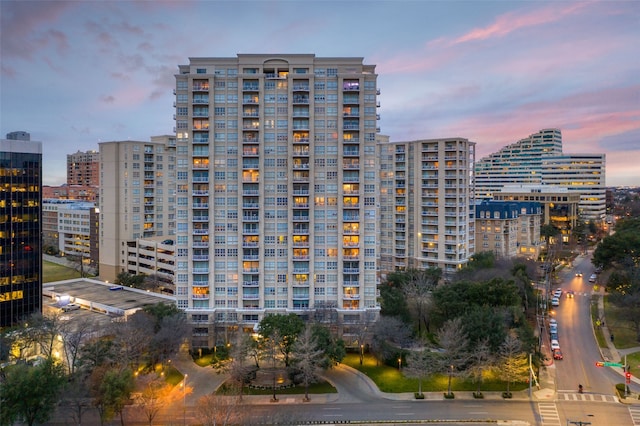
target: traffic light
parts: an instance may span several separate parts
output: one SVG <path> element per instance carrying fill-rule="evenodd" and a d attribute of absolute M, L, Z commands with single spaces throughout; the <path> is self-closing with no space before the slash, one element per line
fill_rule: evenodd
<path fill-rule="evenodd" d="M 604 362 L 600 361 L 599 361 L 594 364 L 598 367 L 602 367 L 604 366 Z"/>
<path fill-rule="evenodd" d="M 630 372 L 626 372 L 625 374 L 626 384 L 630 384 L 631 380 L 631 374 Z"/>

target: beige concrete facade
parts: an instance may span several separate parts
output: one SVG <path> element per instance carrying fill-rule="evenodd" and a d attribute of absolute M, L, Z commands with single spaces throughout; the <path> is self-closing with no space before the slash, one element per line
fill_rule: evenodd
<path fill-rule="evenodd" d="M 189 64 L 180 65 L 176 80 L 176 130 L 178 154 L 178 187 L 187 191 L 177 195 L 176 272 L 177 306 L 186 310 L 195 324 L 193 344 L 209 347 L 231 328 L 252 329 L 266 313 L 296 313 L 308 319 L 329 310 L 337 315 L 336 323 L 354 323 L 366 316 L 376 316 L 379 309 L 376 298 L 378 205 L 376 141 L 378 134 L 376 66 L 363 64 L 363 58 L 320 58 L 310 54 L 278 55 L 243 54 L 227 58 L 190 58 Z M 222 326 L 225 333 L 217 333 Z"/>
<path fill-rule="evenodd" d="M 175 137 L 170 136 L 153 137 L 151 141 L 117 141 L 100 143 L 100 227 L 99 239 L 100 243 L 100 279 L 113 281 L 120 272 L 127 271 L 127 243 L 138 238 L 163 237 L 172 238 L 175 233 Z"/>
<path fill-rule="evenodd" d="M 411 268 L 425 269 L 431 267 L 441 268 L 445 276 L 452 274 L 465 264 L 475 251 L 475 219 L 473 181 L 473 167 L 475 156 L 475 143 L 462 138 L 445 138 L 403 142 L 380 144 L 381 172 L 381 271 L 389 272 Z"/>

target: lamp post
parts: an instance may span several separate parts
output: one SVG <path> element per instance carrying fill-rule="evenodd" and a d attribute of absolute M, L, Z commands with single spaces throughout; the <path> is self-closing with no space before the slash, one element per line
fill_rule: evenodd
<path fill-rule="evenodd" d="M 400 356 L 398 359 L 398 369 L 401 370 L 401 365 L 402 359 Z"/>
<path fill-rule="evenodd" d="M 360 344 L 360 365 L 364 364 L 363 363 L 364 349 L 364 345 L 362 344 Z"/>
<path fill-rule="evenodd" d="M 186 392 L 187 380 L 188 374 L 185 374 L 183 382 L 183 424 L 186 425 Z"/>

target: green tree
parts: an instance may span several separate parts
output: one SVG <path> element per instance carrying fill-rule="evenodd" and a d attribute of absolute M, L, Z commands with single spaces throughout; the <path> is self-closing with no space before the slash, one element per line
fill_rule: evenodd
<path fill-rule="evenodd" d="M 403 273 L 399 272 L 388 274 L 387 280 L 379 286 L 380 293 L 381 315 L 389 317 L 397 317 L 402 321 L 408 325 L 411 321 L 410 313 L 405 295 L 402 289 Z"/>
<path fill-rule="evenodd" d="M 46 423 L 54 411 L 65 382 L 64 367 L 53 362 L 49 357 L 45 362 L 37 366 L 30 366 L 22 364 L 13 365 L 5 370 L 4 380 L 0 382 L 0 424 L 12 424 L 17 421 L 23 422 L 30 425 Z"/>
<path fill-rule="evenodd" d="M 324 354 L 324 359 L 322 365 L 323 368 L 329 368 L 343 360 L 346 355 L 346 352 L 344 340 L 333 337 L 329 329 L 325 326 L 315 322 L 311 327 L 313 337 L 320 347 L 323 348 Z"/>
<path fill-rule="evenodd" d="M 640 218 L 630 218 L 618 222 L 616 226 L 616 232 L 613 234 L 604 238 L 596 248 L 593 255 L 592 262 L 595 265 L 607 268 L 625 263 L 637 266 L 640 266 Z"/>
<path fill-rule="evenodd" d="M 277 314 L 265 316 L 259 324 L 258 331 L 261 336 L 268 339 L 274 336 L 275 331 L 280 336 L 280 340 L 277 345 L 283 356 L 284 362 L 287 367 L 290 365 L 290 354 L 298 336 L 303 330 L 305 326 L 304 321 L 297 315 L 293 313 L 287 315 Z"/>
<path fill-rule="evenodd" d="M 130 398 L 135 386 L 134 378 L 130 369 L 114 369 L 102 368 L 93 371 L 91 391 L 94 398 L 94 405 L 99 409 L 102 422 L 112 420 L 116 415 L 120 416 L 121 425 L 124 425 L 123 410 Z"/>

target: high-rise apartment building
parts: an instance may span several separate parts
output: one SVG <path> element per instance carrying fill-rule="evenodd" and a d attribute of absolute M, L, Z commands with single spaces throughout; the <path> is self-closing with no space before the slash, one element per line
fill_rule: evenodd
<path fill-rule="evenodd" d="M 506 146 L 497 152 L 478 160 L 475 165 L 475 193 L 477 198 L 490 198 L 494 192 L 499 192 L 504 185 L 522 184 L 537 185 L 542 183 L 541 177 L 542 159 L 546 157 L 562 155 L 562 137 L 560 129 L 543 129 L 513 144 Z"/>
<path fill-rule="evenodd" d="M 201 325 L 194 330 L 193 345 L 212 346 L 219 324 L 252 329 L 266 313 L 296 313 L 308 317 L 330 310 L 339 324 L 357 322 L 367 315 L 375 317 L 379 309 L 376 300 L 378 203 L 376 142 L 377 132 L 377 77 L 374 66 L 364 64 L 362 58 L 320 58 L 310 54 L 276 55 L 240 54 L 230 58 L 191 58 L 189 65 L 180 65 L 176 80 L 177 194 L 176 265 L 175 277 L 177 304 Z"/>
<path fill-rule="evenodd" d="M 504 187 L 510 185 L 545 185 L 563 187 L 580 195 L 579 214 L 584 221 L 593 220 L 599 222 L 603 221 L 605 214 L 605 154 L 565 154 L 562 150 L 562 137 L 560 129 L 544 129 L 479 160 L 475 166 L 475 189 L 477 198 L 491 198 Z"/>
<path fill-rule="evenodd" d="M 94 150 L 90 150 L 85 152 L 77 151 L 76 153 L 67 155 L 67 185 L 82 185 L 86 186 L 99 187 L 99 165 L 100 159 L 99 152 Z"/>
<path fill-rule="evenodd" d="M 89 271 L 97 268 L 99 261 L 98 220 L 98 211 L 94 203 L 80 200 L 58 199 L 43 199 L 42 208 L 42 225 L 43 245 L 46 250 L 51 250 L 62 255 L 83 260 L 83 271 Z"/>
<path fill-rule="evenodd" d="M 544 158 L 542 162 L 542 182 L 546 185 L 552 185 L 565 187 L 570 191 L 580 195 L 579 214 L 583 220 L 593 220 L 599 223 L 605 220 L 606 211 L 605 154 L 566 154 L 548 158 Z"/>
<path fill-rule="evenodd" d="M 445 276 L 452 274 L 465 264 L 475 251 L 475 203 L 473 187 L 473 166 L 475 158 L 475 143 L 461 138 L 445 138 L 380 144 L 381 172 L 381 207 L 380 262 L 382 271 L 389 272 L 411 268 L 424 269 L 435 267 L 441 268 Z"/>
<path fill-rule="evenodd" d="M 27 318 L 31 314 L 42 311 L 42 267 L 41 244 L 41 198 L 42 176 L 42 146 L 40 142 L 31 141 L 28 132 L 14 132 L 7 135 L 7 139 L 0 139 L 0 327 L 7 327 Z"/>
<path fill-rule="evenodd" d="M 99 144 L 100 160 L 100 193 L 99 197 L 100 227 L 99 237 L 100 277 L 104 280 L 114 280 L 118 273 L 127 271 L 127 242 L 142 238 L 149 238 L 157 236 L 173 237 L 175 233 L 176 171 L 175 136 L 152 137 L 150 142 L 138 141 L 127 141 L 105 142 Z M 176 191 L 187 191 L 184 187 Z"/>

